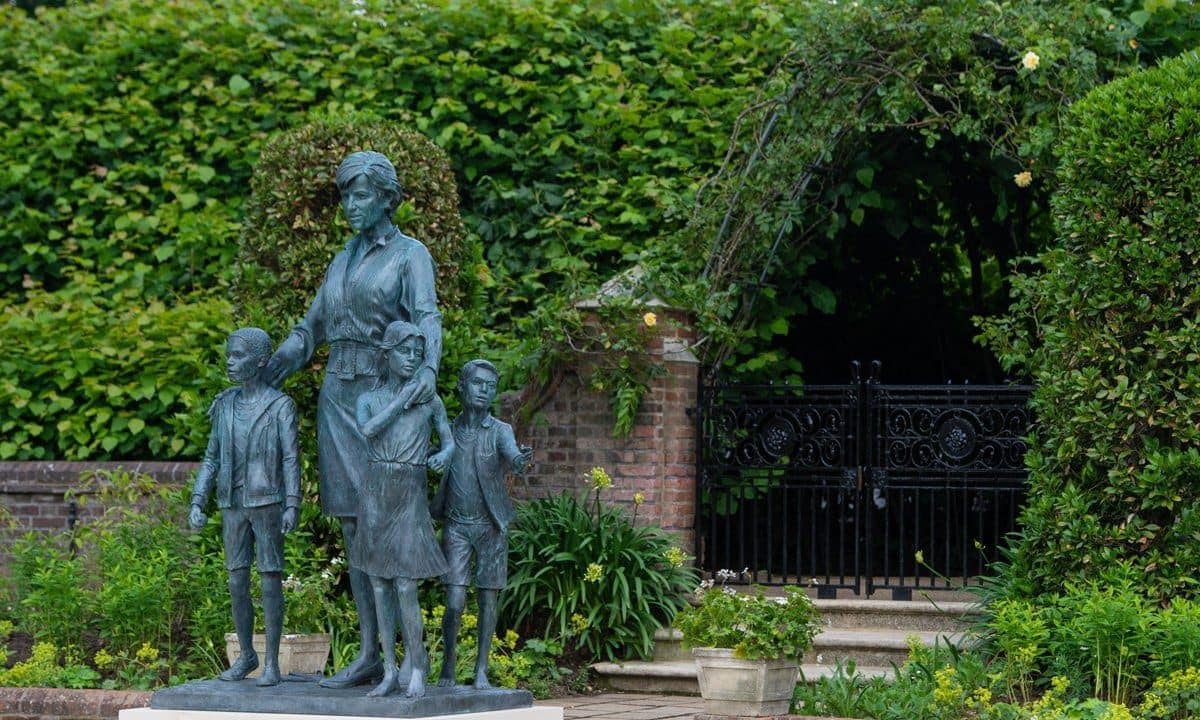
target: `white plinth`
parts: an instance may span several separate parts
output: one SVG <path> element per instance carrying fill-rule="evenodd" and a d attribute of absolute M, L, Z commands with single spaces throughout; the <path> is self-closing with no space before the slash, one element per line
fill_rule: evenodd
<path fill-rule="evenodd" d="M 315 715 L 299 713 L 262 713 L 136 708 L 119 711 L 119 720 L 381 720 L 378 718 L 370 718 L 354 716 Z M 558 706 L 532 706 L 534 707 L 485 712 L 430 716 L 419 720 L 563 720 L 563 708 Z"/>

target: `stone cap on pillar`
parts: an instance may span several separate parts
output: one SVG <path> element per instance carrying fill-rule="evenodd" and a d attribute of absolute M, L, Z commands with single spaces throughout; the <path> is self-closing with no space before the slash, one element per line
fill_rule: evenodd
<path fill-rule="evenodd" d="M 648 294 L 642 282 L 646 273 L 645 268 L 639 264 L 630 267 L 614 276 L 601 285 L 596 294 L 575 303 L 575 308 L 581 310 L 597 310 L 609 299 L 631 299 L 641 306 L 650 309 L 660 309 L 690 319 L 690 313 L 683 309 L 672 306 L 656 296 Z M 689 345 L 684 339 L 676 337 L 663 337 L 662 361 L 669 362 L 699 363 L 698 359 L 692 352 Z"/>

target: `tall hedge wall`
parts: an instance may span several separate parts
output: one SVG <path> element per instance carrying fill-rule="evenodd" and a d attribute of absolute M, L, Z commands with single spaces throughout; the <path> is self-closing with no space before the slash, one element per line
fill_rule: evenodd
<path fill-rule="evenodd" d="M 342 0 L 236 0 L 190 1 L 110 0 L 28 12 L 0 5 L 0 210 L 0 310 L 5 318 L 28 314 L 25 299 L 46 297 L 70 325 L 89 311 L 73 288 L 94 285 L 100 294 L 135 293 L 129 312 L 203 302 L 228 292 L 252 169 L 266 140 L 313 119 L 355 113 L 419 131 L 444 148 L 453 163 L 468 238 L 488 264 L 474 269 L 489 294 L 484 339 L 501 354 L 513 342 L 513 324 L 556 289 L 605 276 L 659 236 L 721 157 L 729 129 L 747 97 L 789 46 L 783 28 L 794 5 L 753 0 L 610 0 L 593 4 L 555 0 L 407 3 L 400 0 L 369 0 L 360 7 Z M 176 412 L 200 417 L 204 402 L 164 410 L 132 403 L 114 407 L 107 425 L 90 428 L 102 441 L 79 443 L 57 433 L 58 416 L 13 408 L 19 392 L 66 395 L 75 408 L 105 402 L 93 388 L 22 368 L 71 363 L 67 350 L 15 358 L 14 373 L 0 380 L 0 428 L 37 424 L 40 433 L 0 447 L 0 457 L 192 457 L 200 450 L 191 439 L 161 447 L 149 434 L 166 434 Z M 185 326 L 179 340 L 215 369 L 221 346 Z M 176 349 L 146 340 L 131 363 L 149 355 L 165 366 Z M 11 349 L 29 324 L 0 319 L 0 344 Z M 175 378 L 167 374 L 156 390 L 181 397 Z M 235 325 L 231 318 L 204 326 L 220 337 Z M 201 397 L 223 382 L 217 370 L 207 375 Z M 115 318 L 97 332 L 119 332 Z"/>
<path fill-rule="evenodd" d="M 1065 579 L 1136 573 L 1149 593 L 1161 597 L 1200 594 L 1200 393 L 1200 57 L 1192 53 L 1096 89 L 1071 109 L 1067 131 L 1062 133 L 1061 161 L 1053 207 L 1059 243 L 1015 282 L 1016 301 L 1009 319 L 989 325 L 986 336 L 1008 366 L 1028 370 L 1037 384 L 1034 403 L 1039 422 L 1029 457 L 1031 494 L 1007 576 L 1012 592 L 1033 594 L 1056 590 Z"/>

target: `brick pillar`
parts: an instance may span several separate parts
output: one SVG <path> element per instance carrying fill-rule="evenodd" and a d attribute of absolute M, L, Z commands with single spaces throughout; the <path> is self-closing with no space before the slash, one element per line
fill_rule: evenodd
<path fill-rule="evenodd" d="M 623 438 L 613 438 L 614 416 L 606 393 L 590 391 L 574 372 L 567 375 L 518 440 L 534 447 L 534 461 L 525 478 L 513 481 L 515 498 L 539 497 L 565 492 L 582 492 L 589 486 L 582 476 L 594 466 L 604 467 L 613 479 L 613 487 L 601 496 L 634 512 L 634 494 L 641 492 L 646 500 L 637 509 L 637 524 L 655 525 L 679 536 L 680 547 L 690 553 L 694 539 L 696 488 L 696 433 L 691 411 L 696 405 L 699 362 L 688 349 L 695 340 L 694 326 L 684 312 L 654 306 L 659 320 L 647 351 L 666 371 L 653 379 L 639 409 L 631 434 Z"/>

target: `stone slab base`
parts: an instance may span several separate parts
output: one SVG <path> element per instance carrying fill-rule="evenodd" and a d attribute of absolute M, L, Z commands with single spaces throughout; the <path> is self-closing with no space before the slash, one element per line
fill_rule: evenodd
<path fill-rule="evenodd" d="M 120 711 L 119 720 L 294 720 L 299 717 L 305 720 L 369 720 L 362 716 L 342 716 L 289 713 L 264 713 L 230 712 L 137 708 Z M 528 708 L 514 709 L 488 712 L 433 716 L 423 720 L 563 720 L 563 708 L 555 706 L 538 706 Z"/>
<path fill-rule="evenodd" d="M 833 717 L 821 716 L 793 715 L 759 716 L 741 716 L 719 715 L 700 713 L 695 716 L 695 720 L 850 720 Z"/>
<path fill-rule="evenodd" d="M 380 698 L 366 697 L 370 685 L 338 690 L 326 689 L 309 682 L 285 682 L 270 688 L 257 688 L 252 680 L 237 682 L 204 680 L 158 691 L 152 696 L 149 710 L 121 711 L 120 720 L 231 720 L 244 717 L 260 720 L 304 716 L 305 720 L 318 720 L 318 716 L 344 718 L 358 717 L 427 718 L 452 715 L 458 720 L 465 720 L 477 714 L 485 714 L 492 720 L 561 720 L 561 708 L 532 708 L 532 695 L 528 691 L 497 688 L 478 690 L 467 685 L 450 688 L 430 687 L 423 698 L 405 698 L 402 693 Z M 540 711 L 556 711 L 557 717 L 551 717 Z M 151 711 L 166 714 L 144 714 Z"/>

